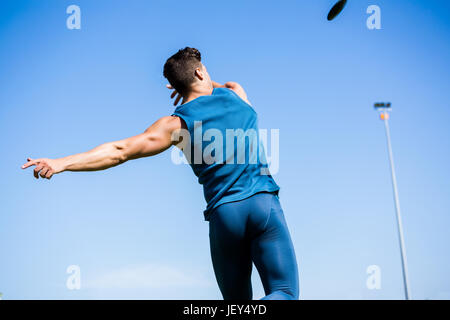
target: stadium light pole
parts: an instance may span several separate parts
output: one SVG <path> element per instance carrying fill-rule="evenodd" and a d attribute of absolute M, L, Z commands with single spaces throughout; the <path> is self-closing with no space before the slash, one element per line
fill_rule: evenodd
<path fill-rule="evenodd" d="M 389 124 L 388 122 L 389 118 L 389 113 L 391 109 L 391 103 L 375 103 L 374 105 L 375 109 L 379 111 L 381 120 L 383 120 L 385 127 L 387 141 L 387 145 L 390 163 L 392 180 L 394 200 L 396 213 L 398 231 L 400 247 L 401 255 L 402 271 L 404 287 L 404 291 L 406 300 L 410 300 L 411 298 L 408 276 L 407 261 L 404 240 L 400 206 L 398 194 L 397 184 L 391 144 Z"/>

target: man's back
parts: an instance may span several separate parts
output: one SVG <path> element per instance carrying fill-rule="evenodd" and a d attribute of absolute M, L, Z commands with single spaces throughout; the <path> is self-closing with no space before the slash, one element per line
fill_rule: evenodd
<path fill-rule="evenodd" d="M 253 108 L 232 91 L 226 88 L 215 88 L 211 95 L 201 96 L 176 108 L 173 114 L 183 119 L 189 133 L 188 144 L 183 150 L 185 155 L 200 183 L 204 188 L 204 195 L 207 202 L 207 208 L 204 213 L 205 220 L 209 220 L 209 215 L 214 208 L 224 203 L 245 199 L 256 193 L 264 191 L 273 192 L 278 192 L 279 188 L 269 173 L 265 159 L 264 149 L 259 137 L 257 122 L 257 115 Z"/>

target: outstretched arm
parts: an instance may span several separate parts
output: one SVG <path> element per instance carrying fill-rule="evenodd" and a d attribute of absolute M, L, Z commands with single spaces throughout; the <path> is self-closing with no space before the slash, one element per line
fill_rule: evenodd
<path fill-rule="evenodd" d="M 27 158 L 28 162 L 23 165 L 22 169 L 35 165 L 34 176 L 50 179 L 53 175 L 65 171 L 93 171 L 102 170 L 119 165 L 129 160 L 144 157 L 153 156 L 167 149 L 176 142 L 172 141 L 172 133 L 182 128 L 181 118 L 177 117 L 168 116 L 162 118 L 157 121 L 141 134 L 122 140 L 113 142 L 105 143 L 89 151 L 57 159 L 49 159 L 45 158 L 35 159 Z"/>

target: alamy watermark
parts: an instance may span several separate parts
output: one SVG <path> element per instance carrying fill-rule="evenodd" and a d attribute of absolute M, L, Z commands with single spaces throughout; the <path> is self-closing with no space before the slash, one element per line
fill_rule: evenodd
<path fill-rule="evenodd" d="M 66 281 L 66 287 L 70 290 L 80 290 L 81 288 L 81 270 L 79 266 L 77 265 L 71 265 L 67 267 L 66 272 L 69 275 Z"/>
<path fill-rule="evenodd" d="M 367 267 L 366 272 L 369 276 L 366 281 L 366 287 L 370 290 L 380 290 L 381 288 L 381 268 L 377 265 L 371 265 Z"/>
<path fill-rule="evenodd" d="M 369 30 L 372 30 L 377 29 L 377 30 L 381 29 L 381 10 L 379 6 L 375 5 L 370 5 L 367 9 L 366 13 L 371 15 L 367 18 L 366 25 Z"/>
<path fill-rule="evenodd" d="M 71 15 L 67 18 L 66 23 L 66 25 L 69 30 L 77 29 L 81 29 L 81 10 L 79 6 L 75 5 L 69 5 L 66 10 L 66 13 Z"/>
<path fill-rule="evenodd" d="M 171 159 L 174 164 L 213 164 L 213 163 L 230 165 L 241 164 L 262 164 L 260 175 L 276 174 L 279 169 L 279 129 L 270 129 L 270 158 L 264 153 L 268 146 L 268 129 L 248 129 L 244 130 L 240 128 L 230 129 L 225 129 L 225 138 L 223 131 L 213 128 L 209 128 L 203 132 L 203 125 L 202 121 L 194 121 L 193 137 L 187 129 L 176 130 L 172 135 L 172 142 L 178 142 L 177 147 L 172 150 Z"/>

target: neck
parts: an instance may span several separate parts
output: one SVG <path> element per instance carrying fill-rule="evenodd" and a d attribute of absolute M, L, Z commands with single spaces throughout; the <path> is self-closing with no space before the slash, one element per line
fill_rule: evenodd
<path fill-rule="evenodd" d="M 182 104 L 186 103 L 195 99 L 201 96 L 210 95 L 211 95 L 213 91 L 213 87 L 211 86 L 205 87 L 207 86 L 203 87 L 194 87 L 187 95 L 183 97 Z"/>

